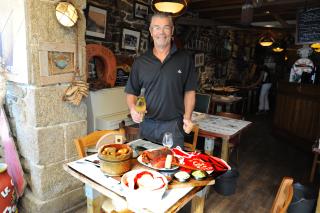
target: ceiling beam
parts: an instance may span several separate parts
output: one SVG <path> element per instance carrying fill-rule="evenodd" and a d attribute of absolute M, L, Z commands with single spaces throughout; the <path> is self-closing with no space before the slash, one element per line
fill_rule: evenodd
<path fill-rule="evenodd" d="M 190 9 L 197 12 L 214 11 L 219 11 L 233 9 L 241 9 L 242 7 L 242 2 L 241 2 L 237 4 L 225 5 L 227 4 L 223 4 L 217 5 L 219 4 L 211 5 L 210 3 L 206 4 L 203 3 L 203 4 L 196 7 L 191 4 L 190 5 Z M 266 2 L 265 1 L 259 9 L 266 7 L 277 6 L 283 6 L 293 4 L 299 4 L 300 6 L 304 6 L 305 4 L 305 0 L 281 0 L 283 1 Z M 308 2 L 308 4 L 312 2 L 317 3 L 316 2 L 311 0 L 311 2 Z"/>
<path fill-rule="evenodd" d="M 219 23 L 211 19 L 207 19 L 193 18 L 184 17 L 180 17 L 174 22 L 181 25 L 202 26 L 204 26 L 204 27 L 208 26 L 211 27 L 215 27 L 222 23 Z"/>

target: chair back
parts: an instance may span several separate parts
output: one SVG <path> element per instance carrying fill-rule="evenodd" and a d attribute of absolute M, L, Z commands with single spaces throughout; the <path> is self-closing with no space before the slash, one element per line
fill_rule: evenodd
<path fill-rule="evenodd" d="M 82 158 L 86 156 L 86 148 L 95 146 L 101 137 L 107 134 L 123 135 L 124 138 L 125 133 L 125 129 L 123 128 L 118 129 L 120 130 L 106 130 L 96 131 L 89 134 L 85 136 L 74 140 L 79 157 Z"/>
<path fill-rule="evenodd" d="M 191 136 L 193 133 L 193 137 L 191 143 L 186 141 L 184 143 L 184 150 L 192 152 L 196 150 L 197 142 L 198 141 L 199 127 L 198 125 L 194 125 L 192 130 L 190 134 Z"/>
<path fill-rule="evenodd" d="M 139 139 L 139 127 L 135 126 L 131 125 L 133 126 L 125 126 L 124 128 L 125 130 L 126 142 L 129 142 L 134 140 Z"/>
<path fill-rule="evenodd" d="M 293 179 L 289 177 L 284 177 L 282 180 L 282 181 L 277 193 L 276 198 L 275 198 L 270 212 L 273 213 L 285 213 L 287 210 L 292 199 L 293 195 Z"/>
<path fill-rule="evenodd" d="M 210 112 L 211 96 L 210 94 L 206 94 L 196 93 L 196 99 L 194 111 L 200 112 L 203 113 L 208 113 Z"/>
<path fill-rule="evenodd" d="M 229 112 L 217 112 L 216 115 L 229 118 L 235 119 L 242 120 L 242 115 Z"/>

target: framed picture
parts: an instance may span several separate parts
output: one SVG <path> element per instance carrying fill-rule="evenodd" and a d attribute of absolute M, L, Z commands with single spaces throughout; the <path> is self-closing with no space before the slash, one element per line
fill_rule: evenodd
<path fill-rule="evenodd" d="M 148 17 L 149 12 L 149 8 L 146 4 L 136 1 L 134 3 L 134 18 L 136 18 L 146 20 Z"/>
<path fill-rule="evenodd" d="M 71 82 L 73 79 L 76 68 L 77 61 L 76 54 L 76 44 L 59 43 L 41 42 L 39 44 L 39 51 L 40 73 L 40 85 L 47 85 L 51 84 Z M 80 69 L 81 71 L 81 66 Z"/>
<path fill-rule="evenodd" d="M 86 13 L 87 15 L 86 34 L 88 37 L 92 37 L 96 39 L 96 38 L 101 39 L 105 39 L 106 35 L 107 17 L 107 13 L 108 13 L 106 9 L 100 8 L 95 6 L 89 5 Z"/>
<path fill-rule="evenodd" d="M 204 65 L 204 53 L 197 53 L 199 54 L 195 54 L 195 67 L 205 66 Z"/>
<path fill-rule="evenodd" d="M 140 38 L 141 33 L 138 31 L 132 29 L 124 28 L 123 29 L 121 44 L 121 47 L 124 49 L 136 51 L 139 50 Z"/>

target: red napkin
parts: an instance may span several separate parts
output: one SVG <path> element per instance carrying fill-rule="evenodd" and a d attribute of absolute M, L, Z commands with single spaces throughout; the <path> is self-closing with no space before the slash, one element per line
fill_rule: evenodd
<path fill-rule="evenodd" d="M 231 169 L 231 167 L 223 160 L 219 158 L 205 154 L 194 152 L 189 153 L 182 151 L 180 147 L 179 147 L 171 149 L 173 150 L 174 156 L 178 158 L 178 162 L 177 165 L 184 168 L 194 170 L 200 170 L 210 172 L 214 171 L 219 172 L 223 172 Z"/>

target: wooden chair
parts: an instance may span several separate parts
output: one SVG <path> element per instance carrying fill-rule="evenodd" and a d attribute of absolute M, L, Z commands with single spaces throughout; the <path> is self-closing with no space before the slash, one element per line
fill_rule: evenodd
<path fill-rule="evenodd" d="M 129 142 L 134 140 L 139 139 L 139 125 L 137 124 L 135 124 L 128 126 L 125 125 L 125 121 L 122 121 L 120 124 L 120 128 L 124 128 L 125 132 L 126 142 Z"/>
<path fill-rule="evenodd" d="M 79 157 L 82 158 L 87 156 L 87 151 L 86 153 L 87 148 L 95 146 L 98 141 L 107 134 L 112 134 L 125 136 L 125 129 L 120 125 L 118 126 L 120 126 L 119 130 L 106 130 L 96 131 L 89 134 L 83 137 L 74 140 Z M 85 190 L 89 192 L 87 196 L 87 211 L 90 212 L 97 213 L 101 211 L 101 206 L 102 206 L 104 202 L 108 202 L 111 200 L 101 195 L 96 191 L 90 187 L 89 188 L 86 184 L 85 189 Z"/>
<path fill-rule="evenodd" d="M 200 112 L 203 113 L 210 113 L 211 109 L 210 110 L 211 102 L 211 96 L 210 94 L 206 94 L 196 93 L 196 99 L 194 111 Z"/>
<path fill-rule="evenodd" d="M 194 125 L 192 130 L 190 134 L 193 134 L 193 138 L 191 143 L 185 141 L 184 144 L 184 150 L 192 152 L 196 150 L 197 142 L 198 141 L 199 127 L 198 125 Z"/>
<path fill-rule="evenodd" d="M 74 140 L 75 145 L 80 158 L 82 158 L 86 156 L 86 150 L 88 147 L 92 147 L 95 146 L 99 139 L 103 136 L 109 133 L 117 134 L 125 136 L 125 129 L 123 128 L 118 129 L 120 130 L 106 130 L 96 131 L 89 134 L 88 135 Z"/>
<path fill-rule="evenodd" d="M 310 174 L 310 182 L 313 182 L 315 174 L 316 168 L 317 168 L 317 164 L 320 164 L 320 160 L 318 159 L 320 154 L 320 148 L 319 150 L 318 145 L 317 143 L 313 146 L 312 151 L 314 153 L 314 157 L 312 165 L 311 173 Z"/>
<path fill-rule="evenodd" d="M 284 177 L 279 188 L 275 199 L 274 200 L 270 213 L 284 213 L 286 212 L 293 197 L 293 179 L 289 177 Z"/>
<path fill-rule="evenodd" d="M 238 163 L 239 157 L 239 153 L 237 145 L 238 146 L 240 142 L 241 135 L 239 133 L 238 137 L 234 138 L 229 141 L 228 150 L 229 154 L 227 155 L 231 156 L 230 155 L 235 148 L 236 150 L 236 160 Z M 242 115 L 228 112 L 218 112 L 216 115 L 224 117 L 226 117 L 234 119 L 242 120 Z"/>

